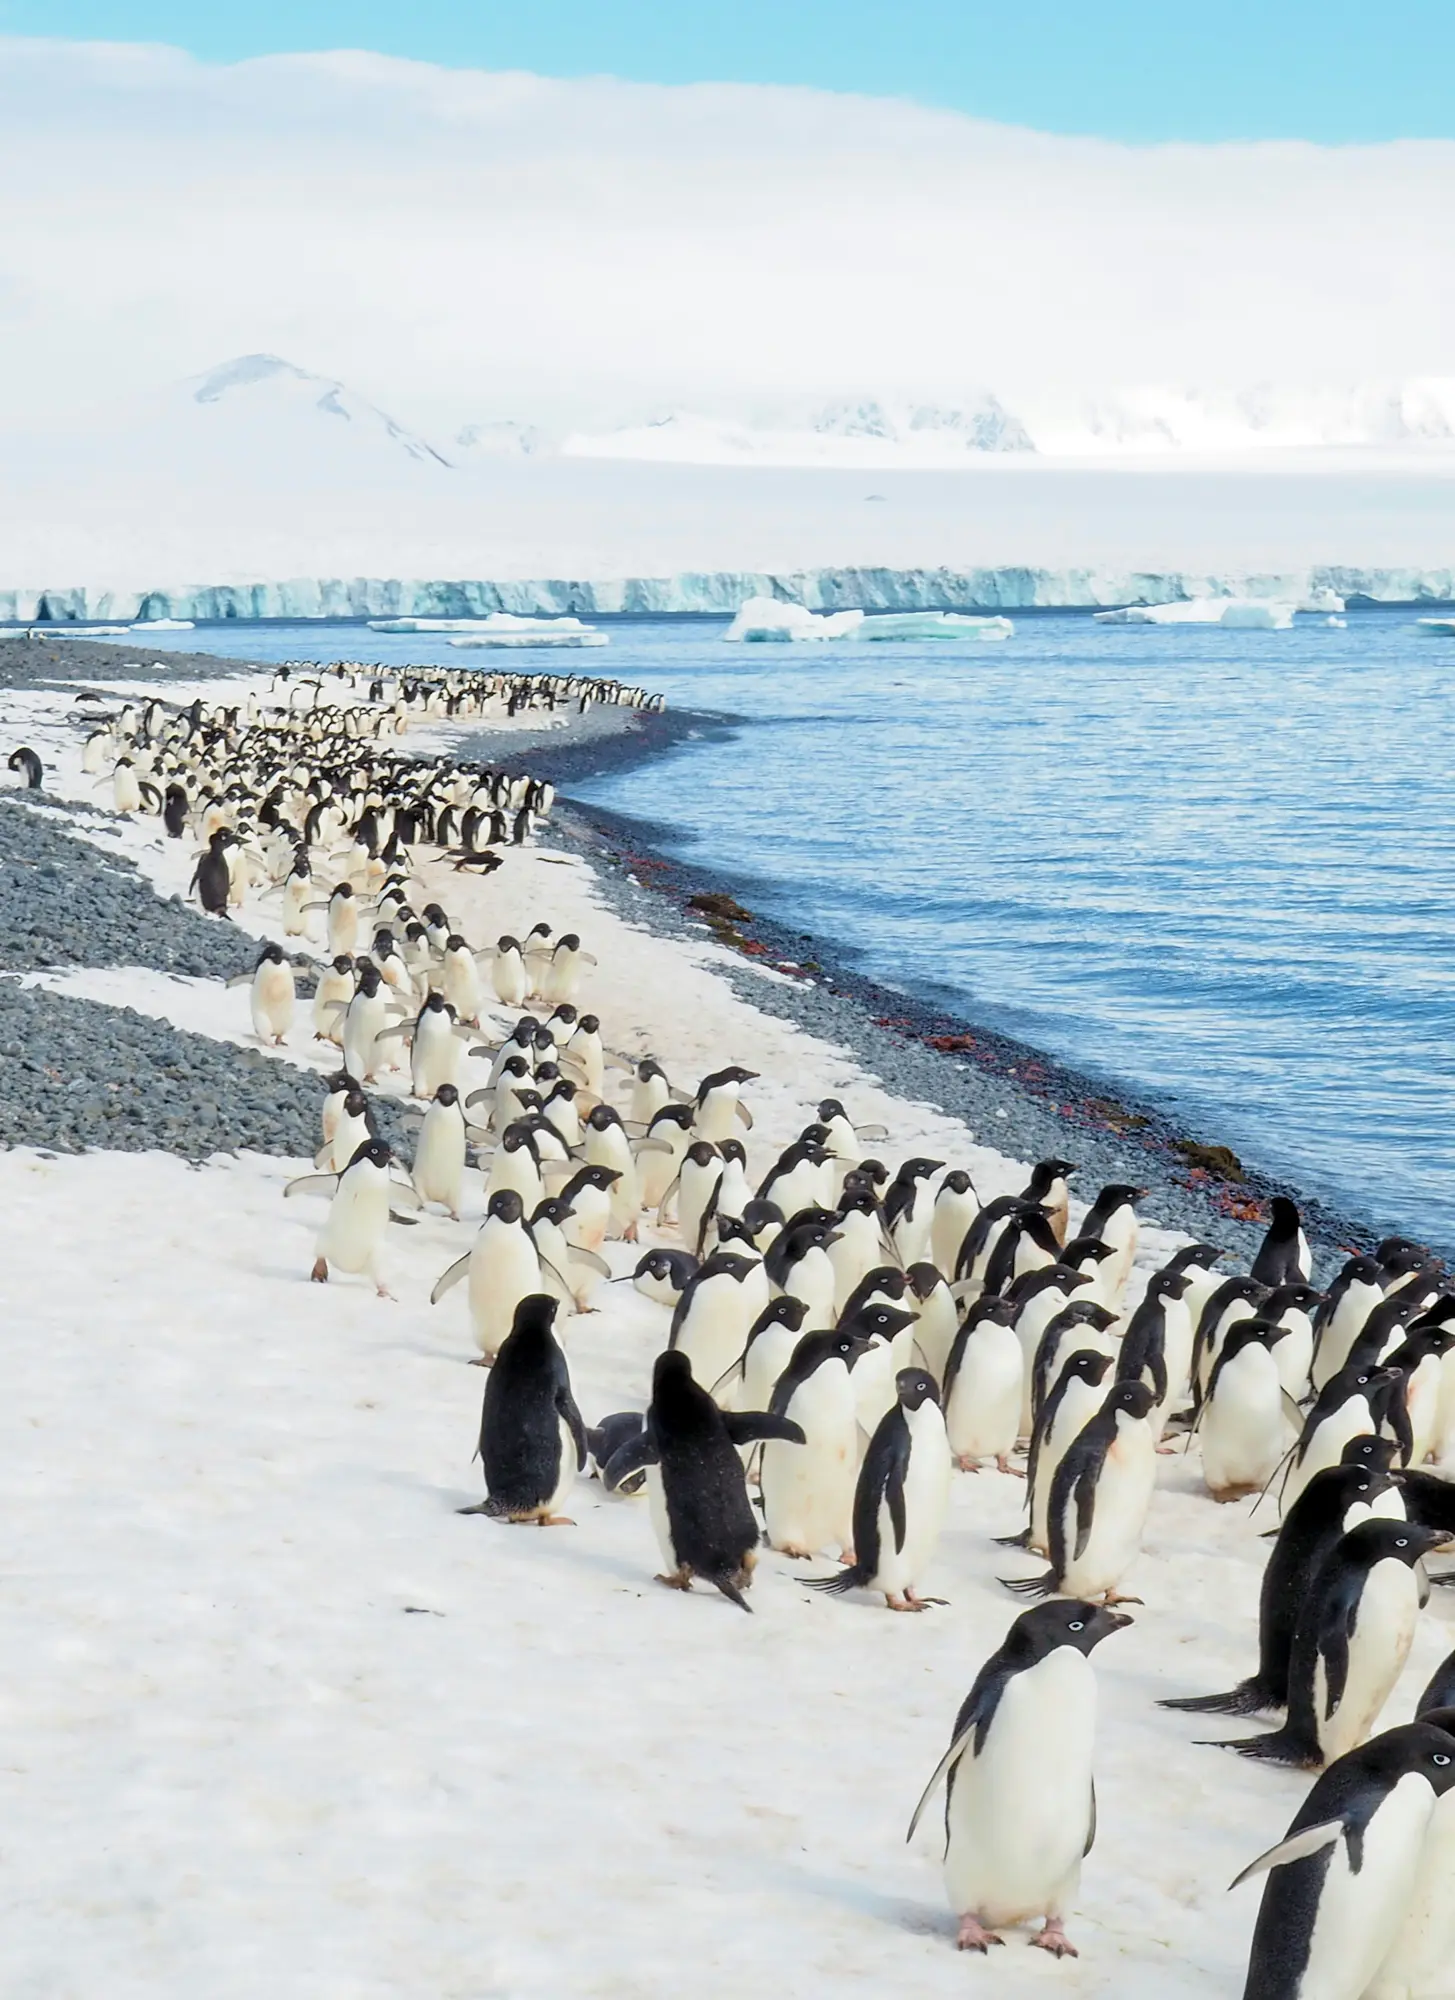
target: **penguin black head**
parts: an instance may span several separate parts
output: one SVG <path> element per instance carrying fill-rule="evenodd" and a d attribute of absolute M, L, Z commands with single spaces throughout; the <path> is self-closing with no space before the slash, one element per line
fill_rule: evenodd
<path fill-rule="evenodd" d="M 614 1107 L 606 1104 L 598 1104 L 593 1109 L 586 1122 L 590 1128 L 601 1133 L 614 1127 L 620 1128 L 622 1124 L 621 1116 Z"/>
<path fill-rule="evenodd" d="M 1173 1300 L 1182 1298 L 1193 1282 L 1190 1274 L 1165 1268 L 1156 1273 L 1148 1280 L 1146 1296 Z"/>
<path fill-rule="evenodd" d="M 510 1339 L 514 1340 L 522 1335 L 526 1341 L 539 1340 L 551 1335 L 559 1302 L 552 1296 L 542 1293 L 528 1294 L 517 1303 L 512 1321 Z M 492 1209 L 499 1195 L 492 1200 Z"/>
<path fill-rule="evenodd" d="M 377 1137 L 372 1137 L 359 1144 L 349 1162 L 350 1169 L 364 1161 L 368 1162 L 378 1169 L 387 1170 L 392 1158 L 391 1150 L 385 1141 Z"/>
<path fill-rule="evenodd" d="M 456 1086 L 449 1083 L 441 1083 L 435 1093 L 435 1101 L 449 1107 L 457 1105 L 459 1101 L 459 1094 Z"/>
<path fill-rule="evenodd" d="M 770 1229 L 782 1229 L 785 1220 L 781 1208 L 771 1201 L 756 1198 L 746 1204 L 743 1211 L 742 1220 L 747 1225 L 755 1240 Z"/>
<path fill-rule="evenodd" d="M 916 1157 L 902 1163 L 895 1177 L 896 1181 L 901 1185 L 926 1179 L 945 1165 L 943 1161 L 934 1160 L 922 1157 Z"/>
<path fill-rule="evenodd" d="M 1154 1392 L 1145 1382 L 1138 1380 L 1126 1380 L 1116 1384 L 1108 1396 L 1104 1407 L 1134 1420 L 1144 1419 L 1149 1413 L 1155 1400 Z"/>
<path fill-rule="evenodd" d="M 498 955 L 507 955 L 512 952 L 519 954 L 522 949 L 519 940 L 509 934 L 501 934 L 497 940 L 496 950 Z M 425 915 L 430 916 L 431 911 L 438 908 L 432 905 L 426 910 Z M 443 921 L 443 912 L 439 912 L 439 916 Z"/>
<path fill-rule="evenodd" d="M 377 966 L 367 959 L 359 963 L 357 974 L 359 991 L 369 998 L 374 997 L 378 992 L 381 982 L 381 976 Z"/>
<path fill-rule="evenodd" d="M 872 1188 L 883 1187 L 889 1180 L 888 1168 L 878 1159 L 866 1159 L 860 1161 L 857 1167 L 845 1176 L 844 1187 L 866 1185 Z"/>
<path fill-rule="evenodd" d="M 809 1309 L 808 1302 L 792 1295 L 785 1294 L 773 1299 L 760 1314 L 754 1324 L 753 1332 L 757 1333 L 772 1325 L 781 1325 L 796 1333 L 801 1329 Z"/>
<path fill-rule="evenodd" d="M 343 1112 L 350 1117 L 364 1117 L 368 1115 L 368 1101 L 362 1089 L 351 1081 L 344 1101 Z"/>
<path fill-rule="evenodd" d="M 579 935 L 575 933 L 565 933 L 558 939 L 557 950 L 579 951 L 581 947 L 581 940 Z"/>
<path fill-rule="evenodd" d="M 351 973 L 354 968 L 354 960 L 350 954 L 338 954 L 332 961 L 331 969 L 337 974 L 341 975 Z"/>
<path fill-rule="evenodd" d="M 264 944 L 259 953 L 256 963 L 259 967 L 266 963 L 282 964 L 285 960 L 285 955 L 282 947 L 278 943 L 270 941 Z"/>
<path fill-rule="evenodd" d="M 709 1142 L 698 1140 L 687 1147 L 684 1158 L 700 1168 L 705 1168 L 714 1159 L 718 1157 L 717 1148 Z"/>
<path fill-rule="evenodd" d="M 1061 1262 L 1076 1271 L 1085 1263 L 1098 1264 L 1113 1255 L 1113 1250 L 1098 1237 L 1078 1237 L 1067 1243 L 1061 1251 Z"/>
<path fill-rule="evenodd" d="M 1104 1331 L 1115 1325 L 1119 1316 L 1116 1312 L 1092 1300 L 1075 1300 L 1067 1306 L 1057 1318 L 1064 1323 L 1075 1324 L 1085 1324 Z"/>
<path fill-rule="evenodd" d="M 1163 1269 L 1184 1271 L 1191 1266 L 1210 1267 L 1224 1254 L 1218 1247 L 1205 1243 L 1195 1243 L 1179 1248 Z"/>
<path fill-rule="evenodd" d="M 599 1034 L 600 1028 L 599 1017 L 592 1013 L 580 1014 L 577 1020 L 578 1031 L 590 1035 Z M 557 1009 L 558 1013 L 564 1013 L 565 1009 Z"/>
<path fill-rule="evenodd" d="M 876 1215 L 879 1209 L 879 1199 L 872 1187 L 864 1185 L 850 1186 L 847 1180 L 838 1205 L 838 1215 L 843 1218 L 852 1213 Z"/>
<path fill-rule="evenodd" d="M 446 937 L 445 948 L 448 952 L 468 952 L 469 948 L 467 942 L 463 936 L 457 933 L 451 933 Z"/>
<path fill-rule="evenodd" d="M 1363 1434 L 1349 1440 L 1341 1453 L 1339 1465 L 1355 1465 L 1382 1473 L 1390 1471 L 1399 1446 L 1396 1440 Z"/>
<path fill-rule="evenodd" d="M 441 992 L 432 990 L 426 997 L 423 1003 L 422 1011 L 437 1012 L 448 1012 L 453 1014 L 454 1010 L 445 999 Z"/>
<path fill-rule="evenodd" d="M 741 1084 L 758 1079 L 758 1073 L 737 1065 L 732 1065 L 704 1077 L 698 1086 L 697 1100 L 700 1105 L 712 1089 L 732 1084 Z"/>
<path fill-rule="evenodd" d="M 1429 1260 L 1423 1248 L 1404 1239 L 1391 1239 L 1392 1246 L 1386 1255 L 1376 1259 L 1387 1285 L 1423 1269 Z"/>
<path fill-rule="evenodd" d="M 342 1091 L 346 1093 L 359 1090 L 358 1082 L 345 1069 L 324 1078 L 326 1092 L 332 1094 Z"/>
<path fill-rule="evenodd" d="M 572 1027 L 577 1024 L 578 1018 L 577 1011 L 574 1006 L 569 1003 L 562 1003 L 555 1008 L 549 1020 L 560 1022 L 563 1026 Z"/>
<path fill-rule="evenodd" d="M 1073 1163 L 1052 1157 L 1039 1161 L 1034 1167 L 1026 1192 L 1026 1199 L 1041 1200 L 1058 1181 L 1068 1177 L 1078 1171 Z"/>
<path fill-rule="evenodd" d="M 1278 1320 L 1283 1313 L 1292 1310 L 1308 1312 L 1318 1305 L 1324 1295 L 1315 1287 L 1300 1283 L 1294 1283 L 1274 1288 L 1262 1303 L 1260 1309 L 1261 1315 L 1271 1320 Z"/>
<path fill-rule="evenodd" d="M 1067 1360 L 1061 1372 L 1063 1377 L 1073 1377 L 1094 1386 L 1099 1385 L 1114 1364 L 1112 1356 L 1090 1349 L 1077 1349 Z"/>
<path fill-rule="evenodd" d="M 845 1118 L 847 1114 L 842 1103 L 834 1098 L 827 1098 L 819 1103 L 816 1108 L 816 1115 L 819 1122 L 826 1125 L 832 1118 Z"/>
<path fill-rule="evenodd" d="M 346 901 L 352 899 L 354 894 L 352 887 L 348 882 L 344 881 L 335 887 L 332 893 L 333 898 Z"/>
<path fill-rule="evenodd" d="M 513 1225 L 521 1222 L 524 1215 L 524 1206 L 520 1194 L 512 1189 L 502 1189 L 491 1196 L 487 1211 L 488 1217 Z"/>
<path fill-rule="evenodd" d="M 743 1243 L 756 1250 L 755 1239 L 747 1225 L 741 1218 L 718 1214 L 714 1219 L 714 1226 L 719 1247 L 732 1243 Z"/>
<path fill-rule="evenodd" d="M 927 1262 L 919 1262 L 910 1266 L 905 1275 L 916 1299 L 923 1302 L 941 1285 L 946 1282 L 942 1274 L 934 1264 Z"/>
<path fill-rule="evenodd" d="M 570 1185 L 574 1187 L 588 1186 L 604 1191 L 609 1190 L 621 1176 L 620 1171 L 594 1165 L 583 1166 L 574 1176 Z"/>
<path fill-rule="evenodd" d="M 745 1168 L 747 1159 L 745 1148 L 741 1142 L 729 1137 L 719 1143 L 718 1150 L 721 1157 L 725 1160 L 735 1162 Z"/>
<path fill-rule="evenodd" d="M 852 1318 L 841 1323 L 840 1331 L 863 1337 L 866 1341 L 876 1337 L 891 1341 L 897 1334 L 915 1323 L 917 1315 L 886 1306 L 875 1304 L 862 1307 Z"/>
<path fill-rule="evenodd" d="M 974 1192 L 973 1182 L 969 1173 L 962 1169 L 953 1169 L 945 1175 L 941 1185 L 941 1192 L 948 1192 L 958 1195 Z"/>
<path fill-rule="evenodd" d="M 805 1125 L 798 1135 L 798 1144 L 803 1145 L 811 1145 L 821 1149 L 826 1146 L 830 1136 L 828 1128 L 824 1124 L 815 1122 Z"/>
<path fill-rule="evenodd" d="M 1056 1599 L 1036 1606 L 1018 1616 L 1005 1640 L 1005 1651 L 1017 1659 L 1031 1663 L 1066 1645 L 1088 1655 L 1101 1640 L 1134 1623 L 1129 1615 L 1084 1601 Z"/>
<path fill-rule="evenodd" d="M 632 1275 L 634 1279 L 649 1278 L 659 1282 L 684 1282 L 687 1275 L 697 1268 L 697 1261 L 689 1252 L 659 1248 L 647 1251 L 638 1262 Z"/>
<path fill-rule="evenodd" d="M 907 1411 L 916 1411 L 927 1402 L 939 1403 L 939 1393 L 933 1377 L 921 1368 L 907 1368 L 898 1372 L 895 1379 L 897 1399 L 901 1407 Z"/>

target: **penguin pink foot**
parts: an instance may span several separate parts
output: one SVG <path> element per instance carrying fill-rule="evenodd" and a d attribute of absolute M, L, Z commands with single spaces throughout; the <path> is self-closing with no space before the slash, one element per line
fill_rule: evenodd
<path fill-rule="evenodd" d="M 995 1933 L 984 1928 L 973 1914 L 967 1914 L 960 1917 L 957 1939 L 957 1949 L 963 1951 L 973 1950 L 988 1955 L 988 1948 L 993 1945 L 999 1946 L 1004 1944 L 1004 1939 Z"/>
<path fill-rule="evenodd" d="M 1047 1918 L 1041 1931 L 1031 1938 L 1030 1942 L 1033 1947 L 1048 1951 L 1058 1959 L 1068 1956 L 1079 1957 L 1079 1951 L 1067 1938 L 1059 1920 Z"/>
<path fill-rule="evenodd" d="M 1011 1466 L 1005 1455 L 998 1455 L 996 1461 L 998 1470 L 1003 1474 L 1024 1480 L 1027 1476 L 1025 1469 Z"/>
<path fill-rule="evenodd" d="M 670 1574 L 657 1574 L 653 1580 L 667 1588 L 685 1592 L 691 1592 L 693 1579 L 691 1571 L 684 1567 Z"/>
<path fill-rule="evenodd" d="M 329 1274 L 327 1262 L 323 1257 L 318 1257 L 315 1262 L 310 1275 L 312 1283 L 328 1283 Z"/>

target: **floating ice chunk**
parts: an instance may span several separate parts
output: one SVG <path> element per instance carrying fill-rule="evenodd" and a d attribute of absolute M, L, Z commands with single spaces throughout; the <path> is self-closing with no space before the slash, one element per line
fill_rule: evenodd
<path fill-rule="evenodd" d="M 1429 616 L 1420 618 L 1416 622 L 1419 627 L 1431 634 L 1449 636 L 1455 635 L 1455 617 L 1438 617 Z"/>
<path fill-rule="evenodd" d="M 1286 629 L 1292 626 L 1296 607 L 1293 603 L 1268 600 L 1227 598 L 1200 598 L 1147 606 L 1130 606 L 1094 614 L 1094 622 L 1112 624 L 1180 625 L 1185 624 L 1214 625 L 1246 629 Z"/>
<path fill-rule="evenodd" d="M 1326 626 L 1339 629 L 1347 629 L 1347 619 L 1339 615 L 1331 615 L 1324 620 Z"/>
<path fill-rule="evenodd" d="M 861 610 L 852 610 L 829 614 L 817 614 L 797 603 L 766 597 L 752 597 L 742 604 L 723 637 L 727 642 L 786 643 L 844 638 L 856 632 L 865 617 Z"/>
<path fill-rule="evenodd" d="M 1324 587 L 1311 590 L 1298 602 L 1296 609 L 1301 612 L 1316 614 L 1340 614 L 1347 608 L 1344 598 L 1329 588 Z"/>
<path fill-rule="evenodd" d="M 131 632 L 163 631 L 168 630 L 178 631 L 195 629 L 195 624 L 193 620 L 163 617 L 140 621 L 127 628 Z"/>
<path fill-rule="evenodd" d="M 575 648 L 603 646 L 609 643 L 607 635 L 571 616 L 535 617 L 496 612 L 481 620 L 421 620 L 379 621 L 372 629 L 455 631 L 461 634 L 447 641 L 454 648 L 517 648 L 540 647 Z"/>
<path fill-rule="evenodd" d="M 913 611 L 865 616 L 853 635 L 861 641 L 940 641 L 977 642 L 1005 640 L 1013 635 L 1014 627 L 1011 620 L 1000 616 L 981 617 L 934 611 Z"/>

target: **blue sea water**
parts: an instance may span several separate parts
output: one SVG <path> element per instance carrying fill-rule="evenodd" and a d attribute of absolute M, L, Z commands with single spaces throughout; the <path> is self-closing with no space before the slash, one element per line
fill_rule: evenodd
<path fill-rule="evenodd" d="M 723 621 L 610 620 L 611 649 L 554 658 L 572 667 L 646 682 L 678 707 L 728 710 L 746 719 L 736 736 L 685 743 L 651 764 L 568 788 L 585 800 L 672 826 L 668 849 L 734 880 L 758 910 L 856 951 L 865 973 L 947 1004 L 1169 1107 L 1185 1127 L 1375 1223 L 1404 1226 L 1455 1249 L 1455 931 L 1455 821 L 1449 802 L 1455 747 L 1455 641 L 1423 633 L 1409 611 L 1350 612 L 1346 630 L 1305 619 L 1287 632 L 1099 626 L 1082 614 L 1023 615 L 1006 644 L 725 646 Z M 498 660 L 344 627 L 228 627 L 157 636 L 158 643 L 264 657 Z M 550 656 L 513 654 L 504 663 L 523 668 Z"/>

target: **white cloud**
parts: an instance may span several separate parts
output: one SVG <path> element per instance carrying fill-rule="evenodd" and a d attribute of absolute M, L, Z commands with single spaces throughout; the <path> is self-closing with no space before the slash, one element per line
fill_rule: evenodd
<path fill-rule="evenodd" d="M 574 421 L 647 413 L 672 403 L 762 409 L 787 399 L 861 393 L 952 396 L 986 383 L 1011 396 L 1118 382 L 1297 383 L 1449 373 L 1455 350 L 1455 143 L 1326 149 L 1302 144 L 1144 148 L 1036 135 L 901 103 L 752 86 L 672 88 L 462 72 L 350 53 L 210 66 L 168 49 L 2 40 L 0 417 L 87 409 L 250 351 L 275 351 L 344 381 L 425 427 L 505 414 Z"/>

